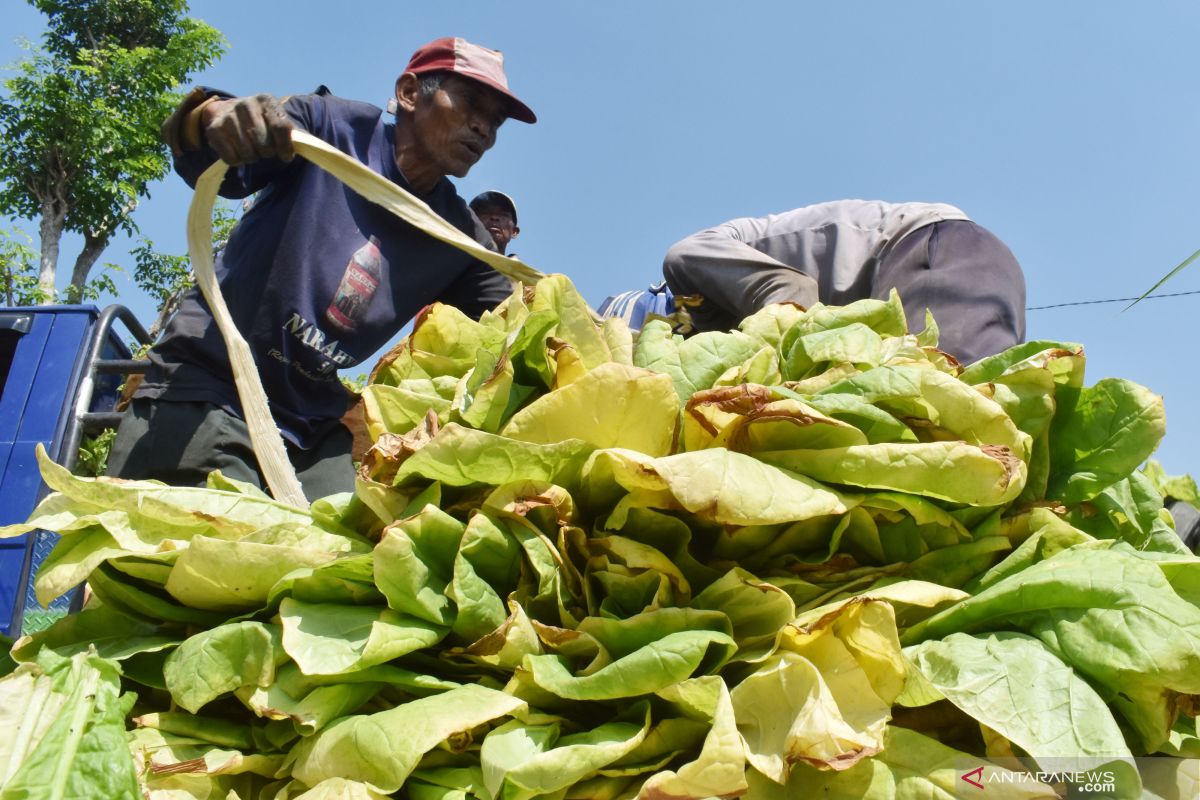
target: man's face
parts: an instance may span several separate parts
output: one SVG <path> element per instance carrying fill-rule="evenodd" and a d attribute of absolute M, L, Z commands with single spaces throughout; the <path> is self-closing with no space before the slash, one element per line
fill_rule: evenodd
<path fill-rule="evenodd" d="M 477 215 L 491 235 L 500 253 L 505 253 L 508 245 L 519 231 L 510 211 L 498 204 L 490 203 L 481 203 L 475 209 Z"/>
<path fill-rule="evenodd" d="M 497 130 L 507 117 L 507 105 L 501 94 L 478 83 L 454 74 L 446 76 L 438 90 L 431 97 L 422 97 L 417 101 L 413 116 L 415 142 L 423 155 L 444 174 L 463 177 L 469 170 L 496 141 Z"/>

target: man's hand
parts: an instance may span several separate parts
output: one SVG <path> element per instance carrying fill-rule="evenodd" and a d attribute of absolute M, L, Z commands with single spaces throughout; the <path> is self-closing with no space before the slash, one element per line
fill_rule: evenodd
<path fill-rule="evenodd" d="M 295 155 L 290 133 L 294 126 L 278 100 L 269 94 L 259 94 L 254 96 L 213 102 L 205 105 L 201 112 L 200 126 L 203 138 L 222 160 L 233 166 L 249 163 L 266 158 L 278 158 L 289 162 Z"/>

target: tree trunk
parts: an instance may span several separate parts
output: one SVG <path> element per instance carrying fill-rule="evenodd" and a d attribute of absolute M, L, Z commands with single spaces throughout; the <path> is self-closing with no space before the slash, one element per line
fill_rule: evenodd
<path fill-rule="evenodd" d="M 84 245 L 75 262 L 70 283 L 67 292 L 72 302 L 79 302 L 83 294 L 83 289 L 92 268 L 107 245 L 110 237 L 110 232 L 105 232 L 98 235 L 89 233 L 85 235 Z"/>
<path fill-rule="evenodd" d="M 163 304 L 159 310 L 157 317 L 147 331 L 151 342 L 156 341 L 165 324 L 178 308 L 186 292 L 191 288 L 190 285 L 174 292 Z"/>
<path fill-rule="evenodd" d="M 48 201 L 42 201 L 42 215 L 39 226 L 40 244 L 39 289 L 42 294 L 41 306 L 55 303 L 56 283 L 56 272 L 61 240 L 65 224 L 66 210 L 65 204 Z"/>

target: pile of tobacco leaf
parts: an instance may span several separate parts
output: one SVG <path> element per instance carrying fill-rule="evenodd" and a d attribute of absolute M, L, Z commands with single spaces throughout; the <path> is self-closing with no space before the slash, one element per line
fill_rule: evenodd
<path fill-rule="evenodd" d="M 373 447 L 364 457 L 356 491 L 293 509 L 216 473 L 206 489 L 77 477 L 41 458 L 52 493 L 25 524 L 0 530 L 0 536 L 49 529 L 63 537 L 36 577 L 43 602 L 88 583 L 86 609 L 15 643 L 0 692 L 0 798 L 199 798 L 257 800 L 401 797 L 419 800 L 956 797 L 982 783 L 1001 797 L 1056 797 L 1055 773 L 1080 771 L 1118 797 L 1194 797 L 1200 743 L 1200 560 L 1181 546 L 1152 479 L 1139 470 L 1165 433 L 1161 399 L 1120 378 L 1085 386 L 1081 346 L 1036 340 L 964 367 L 936 349 L 936 324 L 910 335 L 898 297 L 837 307 L 768 306 L 734 331 L 681 338 L 660 320 L 633 334 L 620 319 L 596 325 L 570 282 L 552 275 L 475 322 L 449 306 L 431 306 L 406 340 L 377 366 L 363 399 Z M 1157 753 L 1154 780 L 1133 757 Z"/>

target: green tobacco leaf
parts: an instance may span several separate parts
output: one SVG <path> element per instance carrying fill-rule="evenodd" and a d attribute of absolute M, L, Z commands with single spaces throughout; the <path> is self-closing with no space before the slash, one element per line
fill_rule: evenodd
<path fill-rule="evenodd" d="M 822 371 L 830 364 L 852 363 L 860 368 L 880 366 L 883 354 L 882 340 L 879 334 L 862 323 L 853 322 L 845 326 L 830 330 L 818 331 L 791 339 L 791 346 L 786 351 L 782 366 L 783 376 L 786 380 L 800 380 L 810 375 L 815 368 Z"/>
<path fill-rule="evenodd" d="M 822 617 L 810 626 L 785 628 L 779 650 L 731 691 L 731 699 L 750 765 L 777 782 L 784 783 L 793 764 L 803 762 L 841 770 L 881 750 L 891 705 L 904 687 L 904 668 L 890 606 L 879 602 L 854 602 Z"/>
<path fill-rule="evenodd" d="M 1083 346 L 1074 343 L 1045 340 L 1036 340 L 1015 345 L 997 354 L 985 357 L 965 368 L 958 378 L 965 383 L 973 385 L 996 380 L 1007 374 L 1015 374 L 1030 368 L 1047 370 L 1053 374 L 1059 384 L 1078 388 L 1083 385 L 1084 365 Z"/>
<path fill-rule="evenodd" d="M 1027 473 L 1025 463 L 1004 447 L 978 447 L 956 441 L 941 442 L 876 444 L 819 450 L 790 450 L 761 452 L 757 455 L 763 462 L 825 482 L 881 490 L 905 492 L 974 506 L 997 506 L 1014 500 L 1024 486 Z"/>
<path fill-rule="evenodd" d="M 511 671 L 518 668 L 526 655 L 543 655 L 544 649 L 537 630 L 521 605 L 512 599 L 507 603 L 510 610 L 509 616 L 499 628 L 475 641 L 464 651 L 466 655 L 482 663 L 501 667 L 506 670 Z"/>
<path fill-rule="evenodd" d="M 584 470 L 584 482 L 597 498 L 614 496 L 616 486 L 633 493 L 632 499 L 636 501 L 640 492 L 648 501 L 636 505 L 662 508 L 673 505 L 712 522 L 729 525 L 759 525 L 793 521 L 845 512 L 853 503 L 835 492 L 800 475 L 768 465 L 753 457 L 719 448 L 714 448 L 655 459 L 627 450 L 599 450 Z"/>
<path fill-rule="evenodd" d="M 1067 518 L 1072 524 L 1096 537 L 1124 541 L 1139 550 L 1147 550 L 1178 554 L 1191 554 L 1164 516 L 1163 500 L 1147 476 L 1140 472 L 1134 472 L 1125 478 L 1105 488 L 1087 503 L 1072 509 Z"/>
<path fill-rule="evenodd" d="M 292 800 L 387 800 L 389 794 L 377 790 L 367 783 L 347 780 L 339 777 L 333 777 L 322 781 L 301 794 L 295 796 Z"/>
<path fill-rule="evenodd" d="M 0 737 L 0 796 L 7 800 L 66 800 L 70 798 L 107 798 L 137 800 L 142 797 L 126 742 L 124 718 L 135 698 L 120 695 L 120 672 L 116 664 L 86 651 L 64 658 L 46 650 L 35 663 L 20 665 L 16 671 L 0 680 L 0 725 L 6 733 Z"/>
<path fill-rule="evenodd" d="M 1008 373 L 987 384 L 975 387 L 977 391 L 997 402 L 1020 430 L 1035 438 L 1042 436 L 1048 428 L 1056 409 L 1055 395 L 1057 388 L 1055 377 L 1049 370 L 1030 368 L 1013 373 Z"/>
<path fill-rule="evenodd" d="M 819 394 L 799 396 L 781 387 L 772 387 L 772 391 L 783 396 L 793 396 L 828 416 L 854 426 L 865 435 L 868 443 L 873 444 L 888 442 L 916 442 L 917 438 L 909 427 L 888 412 L 873 405 L 863 398 L 850 394 Z"/>
<path fill-rule="evenodd" d="M 978 791 L 963 782 L 962 776 L 979 766 L 983 770 L 979 777 L 986 787 L 1004 787 L 997 795 L 1009 800 L 1052 800 L 1060 796 L 1050 785 L 1038 782 L 1026 774 L 1016 773 L 985 760 L 951 748 L 933 739 L 911 730 L 890 726 L 887 730 L 884 749 L 878 756 L 863 760 L 844 771 L 822 771 L 804 764 L 796 764 L 786 785 L 774 783 L 755 770 L 748 771 L 749 791 L 746 796 L 760 800 L 793 800 L 798 797 L 819 797 L 831 800 L 919 800 L 927 798 L 946 800 L 973 796 L 966 793 Z"/>
<path fill-rule="evenodd" d="M 564 341 L 578 353 L 585 367 L 590 370 L 612 359 L 609 349 L 597 326 L 593 321 L 588 305 L 565 275 L 551 275 L 537 282 L 534 291 L 534 297 L 529 307 L 533 313 L 544 310 L 552 310 L 558 318 L 552 335 Z"/>
<path fill-rule="evenodd" d="M 675 770 L 667 770 L 651 776 L 642 787 L 639 797 L 660 798 L 698 798 L 739 796 L 747 790 L 745 748 L 736 723 L 736 717 L 728 689 L 720 678 L 701 678 L 715 683 L 718 692 L 709 729 L 700 750 L 695 759 L 681 765 Z"/>
<path fill-rule="evenodd" d="M 35 583 L 36 598 L 44 606 L 48 606 L 51 601 L 63 595 L 82 582 L 101 564 L 109 559 L 127 555 L 128 551 L 118 545 L 107 530 L 97 525 L 62 536 L 39 567 Z"/>
<path fill-rule="evenodd" d="M 431 377 L 446 376 L 462 377 L 475 363 L 477 353 L 481 348 L 499 354 L 503 346 L 505 337 L 504 332 L 477 322 L 455 307 L 441 303 L 433 303 L 415 322 L 410 341 L 413 360 Z"/>
<path fill-rule="evenodd" d="M 292 775 L 310 786 L 332 777 L 364 782 L 385 793 L 395 792 L 400 788 L 425 754 L 455 734 L 462 733 L 501 717 L 522 711 L 526 704 L 511 695 L 477 686 L 464 686 L 441 694 L 408 702 L 389 710 L 368 715 L 344 717 L 312 737 L 303 740 L 294 750 L 295 762 Z"/>
<path fill-rule="evenodd" d="M 1028 535 L 1013 552 L 966 587 L 971 593 L 975 594 L 1031 566 L 1072 547 L 1093 540 L 1091 536 L 1075 528 L 1047 508 L 1033 508 L 1028 515 Z"/>
<path fill-rule="evenodd" d="M 453 486 L 463 486 L 477 483 L 498 485 L 517 480 L 543 480 L 565 485 L 572 485 L 584 462 L 595 448 L 583 440 L 569 440 L 547 444 L 521 442 L 450 423 L 441 429 L 432 440 L 400 465 L 395 478 L 396 486 L 413 476 Z"/>
<path fill-rule="evenodd" d="M 650 725 L 649 704 L 640 701 L 616 719 L 585 731 L 563 735 L 558 724 L 530 726 L 515 719 L 488 733 L 480 749 L 480 762 L 484 784 L 490 796 L 507 800 L 530 800 L 559 792 L 596 773 L 632 751 L 644 740 Z"/>
<path fill-rule="evenodd" d="M 627 322 L 622 317 L 609 317 L 604 320 L 601 326 L 601 334 L 610 353 L 613 362 L 633 366 L 633 336 Z"/>
<path fill-rule="evenodd" d="M 239 699 L 257 715 L 276 720 L 289 720 L 300 735 L 310 736 L 331 722 L 357 710 L 383 687 L 384 683 L 361 682 L 315 686 L 302 686 L 300 691 L 294 694 L 283 685 L 284 670 L 290 669 L 299 671 L 297 667 L 288 664 L 280 670 L 281 680 L 266 688 L 249 686 L 238 689 L 236 693 Z"/>
<path fill-rule="evenodd" d="M 179 735 L 151 728 L 139 728 L 129 733 L 129 748 L 133 753 L 135 762 L 141 767 L 139 774 L 142 796 L 174 798 L 222 798 L 250 796 L 282 767 L 284 759 L 280 754 L 264 755 L 220 747 L 202 739 Z"/>
<path fill-rule="evenodd" d="M 903 336 L 908 332 L 903 306 L 897 292 L 893 289 L 889 294 L 888 300 L 864 299 L 840 307 L 816 304 L 799 319 L 780 347 L 785 350 L 790 346 L 791 339 L 821 331 L 830 331 L 860 323 L 882 336 Z"/>
<path fill-rule="evenodd" d="M 714 387 L 733 386 L 744 384 L 773 385 L 780 383 L 783 379 L 779 369 L 779 360 L 776 351 L 770 347 L 762 347 L 752 356 L 741 364 L 726 370 L 714 383 Z"/>
<path fill-rule="evenodd" d="M 503 355 L 498 356 L 487 350 L 479 350 L 476 365 L 457 386 L 453 407 L 457 413 L 456 417 L 472 427 L 490 432 L 496 432 L 512 412 L 531 391 L 528 387 L 514 386 L 515 371 L 511 360 Z"/>
<path fill-rule="evenodd" d="M 1148 477 L 1155 488 L 1164 499 L 1174 499 L 1200 506 L 1200 491 L 1197 487 L 1195 479 L 1189 474 L 1171 476 L 1166 474 L 1160 462 L 1154 459 L 1149 459 L 1143 467 L 1141 471 Z"/>
<path fill-rule="evenodd" d="M 905 650 L 905 655 L 939 692 L 970 716 L 1019 746 L 1047 769 L 1073 771 L 1097 767 L 1114 758 L 1131 756 L 1120 730 L 1109 709 L 1097 693 L 1037 639 L 1018 633 L 1001 632 L 985 635 L 953 634 L 939 641 L 928 641 Z"/>
<path fill-rule="evenodd" d="M 669 324 L 656 320 L 645 325 L 639 335 L 634 352 L 634 365 L 669 375 L 682 403 L 697 391 L 711 388 L 726 371 L 742 364 L 756 354 L 761 346 L 759 340 L 739 332 L 702 332 L 686 340 L 673 336 Z"/>
<path fill-rule="evenodd" d="M 25 522 L 0 526 L 0 538 L 8 538 L 23 535 L 31 531 L 41 529 L 71 533 L 88 529 L 99 525 L 98 517 L 107 511 L 104 507 L 69 497 L 59 493 L 52 493 L 38 503 Z"/>
<path fill-rule="evenodd" d="M 854 425 L 825 415 L 806 403 L 790 398 L 773 400 L 773 390 L 763 386 L 743 384 L 697 392 L 686 404 L 683 429 L 685 449 L 691 451 L 717 447 L 753 454 L 761 451 L 799 449 L 817 449 L 867 444 L 868 438 Z"/>
<path fill-rule="evenodd" d="M 738 329 L 777 350 L 786 333 L 804 316 L 805 311 L 797 305 L 784 303 L 768 305 L 742 321 Z"/>
<path fill-rule="evenodd" d="M 154 481 L 129 481 L 107 478 L 88 479 L 75 476 L 49 459 L 44 450 L 39 448 L 38 456 L 43 478 L 52 489 L 74 500 L 84 503 L 86 509 L 97 506 L 130 514 L 131 533 L 148 544 L 156 545 L 167 538 L 189 538 L 197 533 L 221 538 L 239 538 L 269 525 L 285 523 L 311 524 L 311 516 L 307 509 L 298 509 L 275 501 L 241 493 L 200 488 L 168 486 Z"/>
<path fill-rule="evenodd" d="M 183 550 L 169 550 L 160 553 L 152 554 L 133 554 L 107 560 L 108 564 L 119 572 L 143 583 L 164 588 L 171 571 Z"/>
<path fill-rule="evenodd" d="M 241 750 L 251 750 L 255 747 L 254 738 L 250 726 L 215 717 L 205 717 L 184 712 L 169 711 L 150 713 L 135 717 L 131 720 L 138 728 L 151 728 L 166 733 L 195 739 L 224 747 Z"/>
<path fill-rule="evenodd" d="M 171 626 L 155 625 L 126 615 L 108 606 L 101 605 L 70 614 L 58 620 L 50 628 L 19 639 L 11 651 L 19 661 L 32 661 L 43 647 L 52 649 L 60 655 L 71 656 L 92 648 L 102 658 L 121 660 L 138 653 L 157 652 L 179 643 L 184 637 L 182 630 Z"/>
<path fill-rule="evenodd" d="M 803 611 L 796 618 L 792 624 L 802 627 L 813 624 L 848 605 L 870 600 L 886 602 L 891 608 L 897 622 L 897 629 L 902 630 L 969 597 L 966 592 L 939 584 L 915 580 L 903 580 L 895 582 L 883 582 L 832 602 Z"/>
<path fill-rule="evenodd" d="M 558 322 L 557 312 L 549 308 L 543 308 L 525 317 L 517 329 L 511 332 L 509 336 L 510 343 L 507 349 L 508 356 L 514 367 L 514 379 L 523 385 L 536 386 L 540 391 L 554 386 L 556 375 L 554 361 L 546 344 Z"/>
<path fill-rule="evenodd" d="M 915 562 L 927 553 L 971 541 L 972 534 L 950 514 L 932 502 L 913 495 L 880 492 L 866 495 L 859 507 L 860 513 L 853 515 L 849 520 L 840 542 L 831 542 L 830 552 L 838 550 L 851 553 L 862 563 L 890 564 L 900 562 Z"/>
<path fill-rule="evenodd" d="M 103 563 L 89 575 L 88 585 L 94 595 L 103 603 L 127 615 L 157 622 L 219 625 L 227 618 L 227 614 L 187 606 L 177 602 L 156 585 L 142 582 L 132 578 L 116 569 L 108 563 Z"/>
<path fill-rule="evenodd" d="M 713 667 L 718 666 L 734 652 L 736 645 L 732 637 L 722 632 L 701 630 L 670 633 L 618 659 L 594 672 L 584 675 L 573 675 L 561 657 L 553 655 L 527 656 L 523 665 L 535 685 L 556 696 L 571 700 L 608 700 L 640 696 L 658 691 L 689 677 L 706 662 L 714 662 Z"/>
<path fill-rule="evenodd" d="M 902 638 L 907 645 L 954 634 L 1006 629 L 1024 631 L 1041 640 L 1054 654 L 1100 689 L 1105 699 L 1133 726 L 1145 751 L 1152 752 L 1165 741 L 1174 719 L 1176 694 L 1200 694 L 1200 608 L 1178 596 L 1158 565 L 1135 555 L 1125 544 L 1083 543 L 1038 562 L 989 586 L 974 596 L 909 629 Z"/>
<path fill-rule="evenodd" d="M 368 432 L 372 439 L 377 439 L 385 432 L 404 433 L 419 425 L 431 409 L 436 413 L 441 421 L 445 421 L 451 406 L 455 384 L 453 379 L 444 377 L 435 379 L 417 379 L 401 381 L 398 385 L 373 384 L 366 387 L 361 394 L 364 417 Z"/>
<path fill-rule="evenodd" d="M 692 608 L 718 611 L 728 617 L 732 625 L 732 634 L 739 648 L 734 658 L 739 661 L 755 661 L 767 657 L 775 648 L 775 640 L 780 630 L 796 617 L 795 604 L 787 593 L 770 583 L 759 579 L 742 569 L 734 568 L 693 598 Z"/>
<path fill-rule="evenodd" d="M 383 605 L 385 599 L 373 582 L 373 554 L 362 554 L 342 557 L 315 567 L 305 567 L 294 570 L 283 577 L 272 587 L 268 600 L 269 607 L 276 608 L 283 598 L 290 597 L 303 602 L 357 605 Z"/>
<path fill-rule="evenodd" d="M 1002 407 L 975 389 L 956 378 L 934 369 L 917 366 L 888 366 L 872 369 L 845 379 L 824 390 L 820 394 L 850 394 L 861 398 L 909 422 L 910 427 L 923 419 L 944 439 L 946 434 L 973 445 L 992 445 L 1005 447 L 1021 459 L 1027 455 L 1030 441 L 1028 435 L 1019 431 Z"/>
<path fill-rule="evenodd" d="M 279 613 L 282 626 L 282 647 L 306 675 L 333 675 L 356 670 L 386 662 L 436 643 L 445 635 L 447 629 L 385 608 L 304 603 L 287 597 L 281 603 Z"/>
<path fill-rule="evenodd" d="M 515 588 L 521 571 L 522 551 L 515 537 L 486 514 L 475 514 L 469 522 L 454 560 L 452 578 L 446 590 L 447 595 L 457 607 L 452 630 L 459 638 L 470 643 L 490 634 L 502 625 L 508 616 L 501 593 L 506 595 Z"/>
<path fill-rule="evenodd" d="M 1166 431 L 1162 398 L 1137 384 L 1121 379 L 1104 379 L 1092 387 L 1081 390 L 1072 398 L 1072 392 L 1059 390 L 1059 409 L 1051 428 L 1050 479 L 1047 496 L 1070 505 L 1095 497 L 1101 490 L 1128 476 L 1154 451 Z"/>
<path fill-rule="evenodd" d="M 466 529 L 465 525 L 432 505 L 426 505 L 421 511 L 388 527 L 374 552 L 374 574 L 376 583 L 387 599 L 390 608 L 437 625 L 448 626 L 453 622 L 455 611 L 452 601 L 447 595 L 447 587 L 453 574 L 454 561 Z"/>
<path fill-rule="evenodd" d="M 569 385 L 543 396 L 515 414 L 501 432 L 504 436 L 521 441 L 549 444 L 567 440 L 582 440 L 598 447 L 625 447 L 655 456 L 667 455 L 672 448 L 679 405 L 671 380 L 668 376 L 621 364 L 608 363 L 597 367 Z"/>
<path fill-rule="evenodd" d="M 940 330 L 931 312 L 926 308 L 925 317 L 925 325 L 921 332 L 916 336 L 918 344 L 923 347 L 931 347 L 936 348 L 940 340 Z"/>
<path fill-rule="evenodd" d="M 271 590 L 278 580 L 298 568 L 319 566 L 336 558 L 336 553 L 311 548 L 282 546 L 245 541 L 232 542 L 197 535 L 179 556 L 166 583 L 166 590 L 179 601 L 193 608 L 230 612 L 248 611 L 265 606 Z"/>
<path fill-rule="evenodd" d="M 176 703 L 194 714 L 204 705 L 220 696 L 245 686 L 268 686 L 273 682 L 276 666 L 287 658 L 281 643 L 281 632 L 278 627 L 259 622 L 245 621 L 224 625 L 195 635 L 187 639 L 168 657 L 164 667 L 166 685 Z"/>

